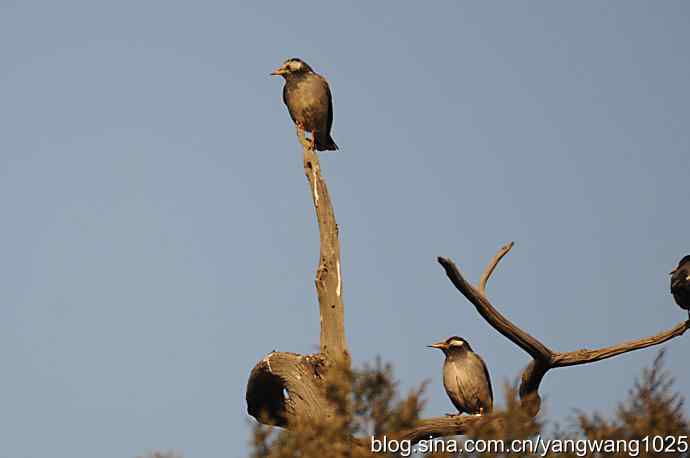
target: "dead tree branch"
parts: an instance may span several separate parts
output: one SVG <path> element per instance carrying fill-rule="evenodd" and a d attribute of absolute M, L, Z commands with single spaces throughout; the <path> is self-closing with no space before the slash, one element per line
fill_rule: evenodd
<path fill-rule="evenodd" d="M 310 186 L 320 234 L 320 256 L 315 279 L 320 315 L 320 352 L 314 356 L 283 352 L 272 352 L 256 364 L 249 377 L 246 395 L 248 412 L 262 423 L 287 427 L 303 421 L 314 422 L 326 421 L 339 413 L 327 395 L 327 386 L 345 373 L 341 369 L 350 370 L 351 361 L 345 334 L 338 228 L 327 187 L 321 174 L 320 163 L 312 142 L 305 139 L 303 130 L 298 129 L 298 136 L 304 148 L 304 171 Z M 522 372 L 519 391 L 522 407 L 532 417 L 539 412 L 541 401 L 538 388 L 545 374 L 553 368 L 591 363 L 662 343 L 681 335 L 690 327 L 690 320 L 680 323 L 673 328 L 653 336 L 594 350 L 582 349 L 570 352 L 556 352 L 517 326 L 496 310 L 488 298 L 486 291 L 487 283 L 500 262 L 513 246 L 512 242 L 500 249 L 484 270 L 477 288 L 466 281 L 454 262 L 448 258 L 439 257 L 438 261 L 453 284 L 492 327 L 530 355 L 533 359 Z M 430 438 L 464 434 L 486 422 L 501 422 L 500 416 L 487 415 L 483 417 L 466 416 L 438 417 L 420 420 L 414 428 L 385 434 L 389 439 L 408 440 L 414 443 Z M 366 447 L 366 439 L 353 439 L 353 446 Z"/>
<path fill-rule="evenodd" d="M 541 401 L 539 386 L 545 374 L 552 368 L 591 363 L 632 351 L 663 343 L 684 333 L 690 326 L 690 321 L 681 322 L 671 329 L 652 336 L 596 350 L 583 349 L 570 352 L 554 352 L 540 341 L 517 326 L 496 310 L 486 296 L 486 285 L 501 260 L 515 245 L 511 242 L 501 248 L 488 264 L 482 275 L 477 289 L 466 281 L 453 261 L 448 258 L 439 257 L 438 261 L 455 287 L 472 303 L 482 317 L 495 329 L 530 355 L 532 360 L 523 371 L 520 378 L 519 394 L 522 406 L 529 415 L 534 416 L 539 412 Z M 414 443 L 431 438 L 465 434 L 482 422 L 500 421 L 500 417 L 490 415 L 483 417 L 457 416 L 453 417 L 439 417 L 422 420 L 413 428 L 402 431 L 386 433 L 388 439 L 409 440 Z"/>
<path fill-rule="evenodd" d="M 516 326 L 496 310 L 485 295 L 465 280 L 456 266 L 449 258 L 438 257 L 438 261 L 444 268 L 448 277 L 458 290 L 472 303 L 483 318 L 500 333 L 512 341 L 535 359 L 548 360 L 552 357 L 552 352 L 541 342 Z M 494 266 L 489 266 L 484 275 L 485 279 L 484 286 L 502 255 L 494 258 L 492 262 Z M 510 248 L 510 244 L 500 250 L 506 253 Z"/>
<path fill-rule="evenodd" d="M 309 143 L 304 141 L 304 170 L 310 185 L 320 233 L 320 257 L 315 280 L 319 303 L 321 328 L 320 335 L 320 353 L 335 362 L 343 364 L 349 368 L 350 360 L 345 333 L 344 318 L 344 307 L 342 299 L 342 281 L 340 261 L 340 247 L 338 237 L 338 228 L 327 187 L 321 173 L 319 159 L 316 153 Z M 297 130 L 300 140 L 304 139 L 304 131 Z"/>
<path fill-rule="evenodd" d="M 321 174 L 320 163 L 312 142 L 305 139 L 304 131 L 298 128 L 298 137 L 304 149 L 304 170 L 310 186 L 320 234 L 320 255 L 315 282 L 319 304 L 320 318 L 320 354 L 306 356 L 284 352 L 273 352 L 257 363 L 250 375 L 247 387 L 246 397 L 249 414 L 261 422 L 285 427 L 298 421 L 323 421 L 334 415 L 333 407 L 326 397 L 326 388 L 329 382 L 329 373 L 342 374 L 342 371 L 328 371 L 333 366 L 349 371 L 351 363 L 345 332 L 338 228 L 327 187 Z"/>
<path fill-rule="evenodd" d="M 663 343 L 671 339 L 682 335 L 690 326 L 690 321 L 685 321 L 679 323 L 671 329 L 661 332 L 653 336 L 625 342 L 612 346 L 594 350 L 582 349 L 570 352 L 557 353 L 553 355 L 552 363 L 552 367 L 561 367 L 592 363 L 620 355 L 632 351 L 645 348 Z"/>
<path fill-rule="evenodd" d="M 542 379 L 548 370 L 553 368 L 591 363 L 643 348 L 660 344 L 683 334 L 690 326 L 690 321 L 681 322 L 673 328 L 653 336 L 627 342 L 596 350 L 582 349 L 570 352 L 554 352 L 538 340 L 511 322 L 496 310 L 486 296 L 486 285 L 497 265 L 513 246 L 512 242 L 502 247 L 486 268 L 477 289 L 466 281 L 453 261 L 448 258 L 439 257 L 438 261 L 455 287 L 473 304 L 481 316 L 495 329 L 529 354 L 534 359 L 522 372 L 519 392 L 523 405 L 533 416 L 538 413 L 541 401 L 538 391 Z"/>
<path fill-rule="evenodd" d="M 480 279 L 479 288 L 480 292 L 484 295 L 486 295 L 486 285 L 490 277 L 502 259 L 514 246 L 514 242 L 512 241 L 502 247 L 492 259 L 487 266 L 485 270 Z"/>
<path fill-rule="evenodd" d="M 259 362 L 251 372 L 247 388 L 246 398 L 248 407 L 248 413 L 263 423 L 284 427 L 299 420 L 315 420 L 333 415 L 334 411 L 322 394 L 324 374 L 326 370 L 326 360 L 318 355 L 302 355 L 286 352 L 272 352 Z"/>

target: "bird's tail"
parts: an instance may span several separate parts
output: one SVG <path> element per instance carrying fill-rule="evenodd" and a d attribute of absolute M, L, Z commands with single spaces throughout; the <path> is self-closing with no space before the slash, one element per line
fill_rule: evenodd
<path fill-rule="evenodd" d="M 319 134 L 318 131 L 315 140 L 315 144 L 317 151 L 333 150 L 337 150 L 339 148 L 334 141 L 329 133 Z"/>

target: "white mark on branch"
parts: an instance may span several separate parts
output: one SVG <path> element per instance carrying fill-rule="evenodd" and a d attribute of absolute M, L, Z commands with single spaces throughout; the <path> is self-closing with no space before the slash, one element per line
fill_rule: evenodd
<path fill-rule="evenodd" d="M 340 266 L 340 262 L 338 261 L 336 262 L 337 282 L 336 292 L 339 297 L 341 294 L 341 279 Z"/>
<path fill-rule="evenodd" d="M 319 194 L 318 196 L 318 183 L 316 177 L 316 172 L 315 168 L 312 168 L 313 189 L 315 203 L 318 207 Z"/>
<path fill-rule="evenodd" d="M 270 363 L 270 356 L 272 355 L 268 354 L 263 360 L 267 366 L 270 373 L 272 373 L 272 369 Z"/>

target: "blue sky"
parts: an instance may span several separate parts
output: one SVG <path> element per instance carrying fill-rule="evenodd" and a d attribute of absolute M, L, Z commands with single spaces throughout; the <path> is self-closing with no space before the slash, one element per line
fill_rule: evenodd
<path fill-rule="evenodd" d="M 267 75 L 286 58 L 298 55 L 329 79 L 335 101 L 334 138 L 342 150 L 321 157 L 340 227 L 347 333 L 355 364 L 380 356 L 394 364 L 404 392 L 430 377 L 428 416 L 452 411 L 440 381 L 442 355 L 424 346 L 453 334 L 463 335 L 486 360 L 496 387 L 515 378 L 529 357 L 487 325 L 453 288 L 434 258 L 450 256 L 474 280 L 497 249 L 511 239 L 517 243 L 488 285 L 491 298 L 504 314 L 557 351 L 599 347 L 654 334 L 686 318 L 668 293 L 668 271 L 689 251 L 690 62 L 688 54 L 690 8 L 686 2 L 435 2 L 431 4 L 391 2 L 191 2 L 0 1 L 0 207 L 0 360 L 3 366 L 0 388 L 0 457 L 133 457 L 153 449 L 176 450 L 188 457 L 247 456 L 250 425 L 244 402 L 246 380 L 253 365 L 272 349 L 309 353 L 318 347 L 318 315 L 313 280 L 318 253 L 318 234 L 294 129 L 281 100 L 282 80 Z M 644 350 L 601 363 L 552 371 L 541 384 L 548 417 L 564 421 L 576 408 L 611 413 L 642 368 L 652 362 L 656 350 Z M 663 345 L 680 392 L 690 392 L 685 336 Z"/>

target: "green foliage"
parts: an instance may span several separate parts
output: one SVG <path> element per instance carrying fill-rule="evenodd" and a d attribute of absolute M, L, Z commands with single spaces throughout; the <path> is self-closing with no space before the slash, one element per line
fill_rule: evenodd
<path fill-rule="evenodd" d="M 402 400 L 398 398 L 398 384 L 395 380 L 391 363 L 383 364 L 379 356 L 373 365 L 366 364 L 354 374 L 353 394 L 354 412 L 354 433 L 360 436 L 378 435 L 388 431 L 397 431 L 413 427 L 424 407 L 424 402 L 422 398 L 427 382 L 422 383 L 419 388 L 410 392 L 407 397 Z"/>
<path fill-rule="evenodd" d="M 656 454 L 651 442 L 655 436 L 662 437 L 690 436 L 690 426 L 684 412 L 684 398 L 673 390 L 673 379 L 668 371 L 663 367 L 664 352 L 660 350 L 651 368 L 645 368 L 629 393 L 627 399 L 619 405 L 613 418 L 607 419 L 597 413 L 590 415 L 580 412 L 577 416 L 577 431 L 579 436 L 591 440 L 611 440 L 640 441 L 640 456 L 688 457 L 688 453 L 673 453 L 669 449 Z M 645 450 L 645 439 L 652 450 Z M 627 454 L 621 453 L 613 456 L 630 456 Z"/>
<path fill-rule="evenodd" d="M 529 440 L 539 434 L 542 430 L 543 425 L 539 416 L 535 417 L 530 416 L 521 406 L 516 387 L 505 383 L 504 388 L 504 403 L 506 407 L 495 409 L 492 416 L 498 420 L 479 424 L 468 432 L 465 437 L 476 442 L 480 440 L 497 442 L 501 441 L 505 444 L 509 444 L 516 440 L 523 441 Z M 462 454 L 458 456 L 497 457 L 516 457 L 537 456 L 525 452 L 515 453 L 495 453 L 496 449 L 490 452 L 471 454 Z"/>
<path fill-rule="evenodd" d="M 251 458 L 294 458 L 386 457 L 391 455 L 370 453 L 366 446 L 357 445 L 353 437 L 364 438 L 413 427 L 419 419 L 424 406 L 423 394 L 426 382 L 401 399 L 391 365 L 377 360 L 372 364 L 366 364 L 352 374 L 344 373 L 334 379 L 336 383 L 328 388 L 328 395 L 337 408 L 338 413 L 331 421 L 297 425 L 289 431 L 257 424 L 254 428 Z M 579 411 L 570 429 L 564 432 L 556 425 L 556 432 L 548 439 L 559 439 L 581 444 L 586 440 L 633 440 L 642 441 L 645 437 L 690 435 L 690 430 L 684 410 L 684 400 L 673 388 L 673 380 L 663 366 L 663 352 L 659 352 L 651 368 L 645 369 L 613 416 L 607 418 L 597 413 L 589 415 Z M 514 440 L 533 441 L 542 434 L 546 423 L 538 416 L 532 419 L 521 407 L 516 390 L 513 386 L 505 385 L 504 407 L 495 409 L 492 415 L 498 420 L 480 424 L 462 437 L 438 439 L 448 444 L 455 439 L 460 447 L 467 441 L 488 440 L 509 444 Z M 436 453 L 427 454 L 424 458 L 543 456 L 540 450 L 534 449 L 533 453 L 445 453 L 439 442 Z M 606 454 L 582 453 L 581 448 L 565 453 L 550 452 L 547 456 L 571 457 L 580 456 L 630 456 L 630 453 Z M 657 456 L 688 457 L 688 453 L 648 453 L 640 442 L 638 456 L 647 457 Z"/>
<path fill-rule="evenodd" d="M 337 415 L 329 421 L 313 422 L 304 422 L 286 430 L 256 424 L 254 428 L 252 458 L 316 458 L 326 457 L 333 458 L 346 457 L 359 458 L 385 455 L 369 453 L 367 446 L 353 446 L 352 437 L 366 437 L 377 431 L 396 430 L 412 426 L 418 419 L 423 406 L 421 398 L 424 390 L 424 384 L 403 399 L 397 397 L 397 384 L 394 380 L 390 364 L 383 365 L 378 358 L 374 366 L 366 365 L 360 370 L 356 370 L 352 373 L 343 372 L 338 376 L 328 378 L 333 381 L 327 388 L 327 396 L 336 407 Z"/>

